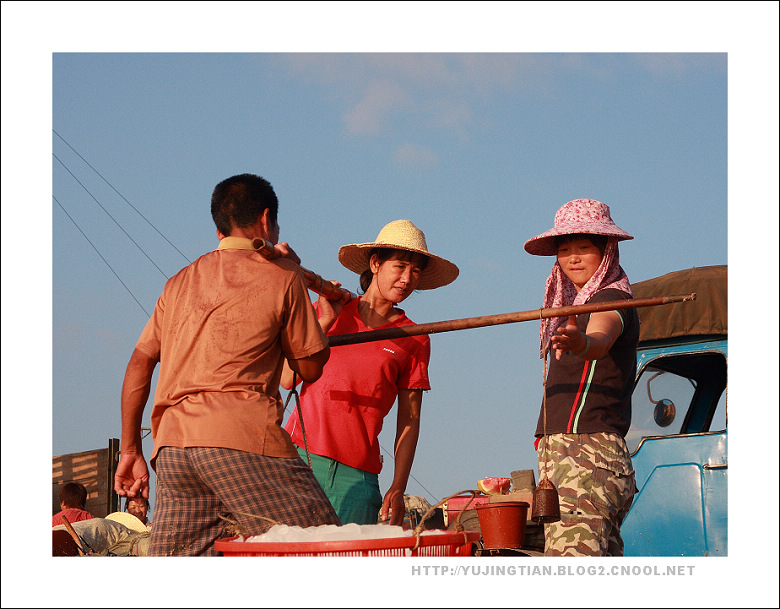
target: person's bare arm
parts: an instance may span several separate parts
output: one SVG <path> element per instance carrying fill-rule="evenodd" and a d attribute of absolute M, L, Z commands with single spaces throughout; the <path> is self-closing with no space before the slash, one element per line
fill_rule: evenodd
<path fill-rule="evenodd" d="M 555 351 L 556 359 L 560 359 L 561 353 L 566 351 L 584 360 L 598 360 L 606 355 L 622 332 L 623 328 L 620 315 L 615 311 L 605 311 L 591 314 L 585 334 L 579 330 L 574 316 L 569 317 L 566 324 L 558 329 L 558 334 L 552 337 L 552 347 Z"/>
<path fill-rule="evenodd" d="M 318 297 L 318 304 L 320 311 L 318 322 L 323 331 L 326 335 L 336 320 L 341 311 L 343 306 L 351 298 L 346 293 L 341 300 L 333 301 L 321 295 Z M 284 389 L 288 390 L 292 389 L 293 379 L 293 372 L 297 372 L 299 383 L 301 379 L 308 382 L 314 382 L 306 378 L 302 378 L 302 374 L 292 368 L 290 360 L 285 360 L 280 383 Z M 329 349 L 326 349 L 328 352 L 324 357 L 324 361 L 322 361 L 322 367 L 327 362 L 329 355 Z M 340 287 L 341 283 L 334 281 L 330 282 L 337 287 Z M 321 370 L 317 374 L 317 379 L 321 375 Z M 318 359 L 311 364 L 316 366 Z"/>
<path fill-rule="evenodd" d="M 380 518 L 384 520 L 391 516 L 390 525 L 402 525 L 405 512 L 404 497 L 414 458 L 419 437 L 421 406 L 423 390 L 418 389 L 399 390 L 396 434 L 394 450 L 395 467 L 392 485 L 385 494 L 380 512 Z M 388 514 L 392 507 L 392 515 Z"/>
<path fill-rule="evenodd" d="M 311 383 L 320 378 L 325 364 L 328 360 L 330 355 L 330 348 L 326 346 L 325 349 L 306 357 L 297 359 L 288 359 L 287 364 L 291 372 L 295 372 L 301 380 Z M 289 385 L 288 389 L 292 387 L 292 380 L 290 375 Z M 284 378 L 281 385 L 284 387 Z"/>
<path fill-rule="evenodd" d="M 115 474 L 114 487 L 118 495 L 135 497 L 139 492 L 147 499 L 149 494 L 149 471 L 142 451 L 141 426 L 143 412 L 150 393 L 152 376 L 158 361 L 135 349 L 127 366 L 121 393 L 121 413 L 122 429 L 120 449 L 120 460 Z"/>

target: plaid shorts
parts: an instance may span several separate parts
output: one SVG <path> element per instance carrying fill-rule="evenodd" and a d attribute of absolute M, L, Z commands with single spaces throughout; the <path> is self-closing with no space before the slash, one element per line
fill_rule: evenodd
<path fill-rule="evenodd" d="M 157 479 L 154 516 L 149 556 L 217 556 L 213 543 L 220 538 L 241 534 L 248 536 L 261 534 L 277 523 L 303 527 L 340 523 L 327 497 L 308 466 L 299 458 L 269 457 L 231 449 L 210 447 L 164 447 L 159 451 L 156 461 Z"/>

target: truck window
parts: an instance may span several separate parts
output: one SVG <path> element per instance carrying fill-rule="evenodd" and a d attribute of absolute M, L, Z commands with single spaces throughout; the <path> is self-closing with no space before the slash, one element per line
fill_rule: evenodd
<path fill-rule="evenodd" d="M 727 429 L 727 391 L 724 391 L 721 395 L 710 426 L 710 431 L 723 431 Z"/>
<path fill-rule="evenodd" d="M 632 399 L 632 425 L 625 439 L 631 454 L 636 450 L 642 437 L 680 434 L 687 410 L 692 401 L 696 387 L 695 382 L 688 378 L 658 368 L 651 365 L 645 368 L 638 380 Z"/>
<path fill-rule="evenodd" d="M 715 351 L 667 355 L 651 360 L 643 369 L 636 383 L 632 397 L 632 425 L 625 439 L 631 454 L 636 451 L 643 437 L 663 436 L 725 430 L 727 422 L 726 359 L 723 353 Z"/>

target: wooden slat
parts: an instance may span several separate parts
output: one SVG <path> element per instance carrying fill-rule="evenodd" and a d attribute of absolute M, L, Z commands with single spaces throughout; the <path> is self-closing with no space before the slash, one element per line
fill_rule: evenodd
<path fill-rule="evenodd" d="M 109 513 L 118 510 L 119 500 L 113 490 L 113 478 L 118 457 L 119 439 L 110 439 L 108 448 L 56 456 L 52 460 L 52 513 L 60 512 L 59 497 L 59 490 L 62 484 L 71 481 L 81 482 L 87 489 L 88 495 L 85 509 L 97 517 L 104 517 Z"/>

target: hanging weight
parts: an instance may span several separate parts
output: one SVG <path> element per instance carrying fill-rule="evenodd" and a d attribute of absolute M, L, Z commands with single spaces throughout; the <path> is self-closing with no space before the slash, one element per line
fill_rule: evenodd
<path fill-rule="evenodd" d="M 532 520 L 536 523 L 550 523 L 560 521 L 560 510 L 558 492 L 554 485 L 548 478 L 544 477 L 533 492 L 532 500 L 533 504 L 532 509 Z"/>

